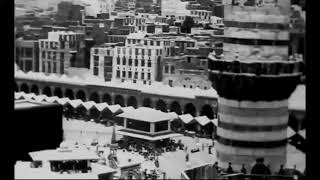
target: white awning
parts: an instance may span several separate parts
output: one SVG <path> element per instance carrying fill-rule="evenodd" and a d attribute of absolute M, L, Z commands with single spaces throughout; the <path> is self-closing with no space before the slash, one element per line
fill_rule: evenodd
<path fill-rule="evenodd" d="M 71 100 L 67 102 L 74 108 L 76 108 L 82 104 L 83 102 L 84 101 L 78 99 L 76 100 Z"/>
<path fill-rule="evenodd" d="M 178 118 L 179 117 L 177 113 L 173 112 L 172 112 L 167 113 L 171 116 L 172 116 L 172 120 L 174 120 Z"/>
<path fill-rule="evenodd" d="M 120 109 L 124 112 L 135 110 L 135 108 L 131 106 L 127 106 L 129 107 L 123 107 Z"/>
<path fill-rule="evenodd" d="M 306 139 L 306 130 L 304 129 L 305 130 L 301 130 L 297 133 L 300 135 L 305 139 Z"/>
<path fill-rule="evenodd" d="M 51 103 L 55 102 L 60 98 L 57 96 L 53 96 L 49 97 L 46 97 L 45 99 L 46 101 Z"/>
<path fill-rule="evenodd" d="M 290 127 L 288 127 L 287 130 L 287 138 L 289 138 L 296 134 L 296 132 Z"/>
<path fill-rule="evenodd" d="M 40 102 L 44 101 L 47 97 L 48 99 L 48 96 L 44 95 L 39 95 L 32 98 L 35 99 L 33 100 Z"/>
<path fill-rule="evenodd" d="M 68 103 L 70 100 L 69 98 L 59 98 L 61 99 L 58 99 L 55 101 L 61 105 L 64 105 Z"/>
<path fill-rule="evenodd" d="M 188 114 L 182 114 L 184 115 L 180 115 L 179 118 L 180 119 L 185 123 L 187 124 L 191 123 L 194 119 L 194 117 L 192 115 Z"/>
<path fill-rule="evenodd" d="M 106 103 L 100 103 L 93 105 L 101 112 L 107 108 L 108 106 L 108 104 Z"/>
<path fill-rule="evenodd" d="M 212 121 L 210 121 L 210 119 L 206 116 L 198 116 L 200 117 L 196 117 L 195 120 L 202 126 L 204 126 L 208 124 L 208 123 L 212 123 Z"/>
<path fill-rule="evenodd" d="M 116 104 L 117 105 L 112 105 L 108 106 L 108 109 L 113 113 L 115 113 L 123 110 L 121 110 L 122 107 L 120 105 Z"/>
<path fill-rule="evenodd" d="M 82 105 L 86 110 L 90 110 L 91 108 L 95 106 L 96 103 L 93 101 L 89 101 L 81 103 L 81 107 Z"/>
<path fill-rule="evenodd" d="M 34 97 L 36 97 L 36 94 L 32 93 L 27 93 L 29 94 L 25 94 L 23 95 L 24 99 L 29 99 L 29 100 L 33 98 Z"/>
<path fill-rule="evenodd" d="M 23 97 L 24 94 L 26 94 L 22 91 L 23 92 L 19 92 L 15 93 L 15 99 L 21 99 L 19 98 Z"/>
<path fill-rule="evenodd" d="M 212 120 L 211 120 L 216 127 L 218 126 L 218 119 L 217 118 Z"/>

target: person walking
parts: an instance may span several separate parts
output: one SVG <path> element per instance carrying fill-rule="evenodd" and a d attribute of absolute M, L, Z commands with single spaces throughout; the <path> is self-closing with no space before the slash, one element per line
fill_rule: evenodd
<path fill-rule="evenodd" d="M 246 174 L 246 169 L 244 164 L 242 164 L 242 167 L 240 171 L 241 173 Z"/>

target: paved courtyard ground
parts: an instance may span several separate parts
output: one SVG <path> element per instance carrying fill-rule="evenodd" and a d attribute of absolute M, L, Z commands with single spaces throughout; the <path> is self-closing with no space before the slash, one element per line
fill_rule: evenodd
<path fill-rule="evenodd" d="M 214 163 L 216 160 L 216 153 L 214 147 L 212 150 L 212 154 L 209 154 L 207 146 L 212 143 L 212 139 L 199 139 L 186 136 L 183 136 L 174 138 L 176 142 L 179 140 L 188 147 L 190 161 L 186 163 L 185 158 L 186 152 L 183 150 L 178 150 L 175 152 L 166 152 L 162 154 L 159 158 L 159 170 L 166 173 L 166 177 L 172 179 L 177 179 L 181 178 L 181 172 L 186 169 L 204 164 L 210 163 Z M 106 127 L 100 124 L 97 124 L 93 122 L 86 122 L 78 120 L 72 120 L 70 121 L 64 121 L 63 125 L 64 131 L 64 136 L 66 141 L 73 142 L 77 142 L 83 144 L 90 144 L 94 139 L 98 139 L 99 143 L 103 144 L 110 143 L 112 134 L 113 127 Z M 295 164 L 298 170 L 304 171 L 305 167 L 305 154 L 304 154 L 297 150 L 292 146 L 288 144 L 287 167 L 292 169 Z M 126 162 L 130 158 L 134 161 L 138 161 L 142 162 L 141 167 L 144 169 L 154 169 L 155 167 L 153 161 L 145 161 L 142 156 L 137 153 L 133 153 L 118 151 L 118 157 L 120 157 L 120 162 Z M 199 147 L 200 151 L 195 153 L 191 153 L 190 150 L 196 148 Z M 116 132 L 124 127 L 117 126 Z M 120 135 L 116 135 L 118 141 L 122 136 Z M 206 145 L 203 152 L 202 148 L 202 144 Z"/>

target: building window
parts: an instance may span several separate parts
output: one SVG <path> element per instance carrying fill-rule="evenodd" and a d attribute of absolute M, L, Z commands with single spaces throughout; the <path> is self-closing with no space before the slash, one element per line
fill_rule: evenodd
<path fill-rule="evenodd" d="M 53 73 L 56 73 L 56 63 L 53 63 Z"/>
<path fill-rule="evenodd" d="M 173 87 L 173 80 L 169 80 L 168 84 L 169 84 L 170 87 Z"/>
<path fill-rule="evenodd" d="M 205 86 L 204 85 L 204 89 L 207 90 L 207 87 Z"/>
<path fill-rule="evenodd" d="M 132 66 L 132 60 L 130 56 L 129 59 L 129 66 Z"/>
<path fill-rule="evenodd" d="M 169 66 L 167 65 L 165 65 L 165 73 L 169 73 Z"/>
<path fill-rule="evenodd" d="M 44 51 L 42 51 L 42 58 L 44 58 L 45 60 L 46 56 L 45 58 L 46 52 Z"/>
<path fill-rule="evenodd" d="M 135 39 L 132 40 L 134 45 L 135 43 L 136 45 L 136 40 Z"/>
<path fill-rule="evenodd" d="M 126 71 L 122 71 L 122 78 L 125 78 L 126 76 Z"/>
<path fill-rule="evenodd" d="M 174 74 L 175 68 L 174 66 L 171 66 L 171 74 Z"/>
<path fill-rule="evenodd" d="M 108 56 L 110 57 L 105 56 L 104 59 L 104 66 L 110 66 L 108 67 L 112 66 L 112 57 Z"/>
<path fill-rule="evenodd" d="M 147 47 L 148 44 L 146 40 L 144 40 L 144 45 L 146 45 Z"/>
<path fill-rule="evenodd" d="M 151 80 L 151 73 L 148 73 L 148 80 Z"/>
<path fill-rule="evenodd" d="M 99 52 L 99 50 L 98 49 L 94 49 L 94 54 L 98 54 Z"/>
<path fill-rule="evenodd" d="M 154 44 L 154 42 L 152 41 L 150 41 L 150 46 L 153 46 Z"/>
<path fill-rule="evenodd" d="M 128 78 L 132 78 L 132 71 L 129 71 L 128 74 Z"/>
<path fill-rule="evenodd" d="M 56 52 L 53 52 L 53 56 L 52 59 L 55 60 L 56 60 Z"/>
<path fill-rule="evenodd" d="M 138 59 L 135 59 L 135 66 L 138 66 Z"/>
<path fill-rule="evenodd" d="M 148 67 L 151 67 L 151 60 L 148 60 Z"/>
<path fill-rule="evenodd" d="M 51 73 L 51 64 L 52 63 L 48 62 L 48 73 Z"/>
<path fill-rule="evenodd" d="M 117 70 L 116 73 L 116 77 L 119 78 L 120 78 L 120 70 Z"/>
<path fill-rule="evenodd" d="M 148 49 L 148 56 L 151 56 L 151 49 Z"/>
<path fill-rule="evenodd" d="M 131 44 L 131 39 L 128 39 L 128 44 Z"/>
<path fill-rule="evenodd" d="M 137 82 L 135 78 L 133 81 L 133 83 L 136 83 Z"/>
<path fill-rule="evenodd" d="M 44 46 L 44 45 L 43 41 L 41 41 L 40 46 L 42 49 Z"/>
<path fill-rule="evenodd" d="M 145 54 L 145 50 L 143 48 L 142 50 L 142 56 L 146 55 Z"/>
<path fill-rule="evenodd" d="M 31 48 L 25 48 L 25 57 L 32 57 L 33 55 L 33 49 Z"/>
<path fill-rule="evenodd" d="M 144 79 L 143 84 L 146 84 L 146 80 L 145 81 Z"/>
<path fill-rule="evenodd" d="M 97 61 L 99 61 L 99 56 L 94 56 L 94 60 Z"/>
<path fill-rule="evenodd" d="M 65 49 L 65 42 L 60 42 L 60 49 Z"/>
<path fill-rule="evenodd" d="M 190 63 L 191 61 L 191 57 L 187 57 L 187 62 Z"/>
<path fill-rule="evenodd" d="M 184 89 L 186 86 L 187 85 L 183 85 Z"/>
<path fill-rule="evenodd" d="M 141 61 L 141 66 L 144 67 L 145 65 L 145 60 L 143 58 Z"/>
<path fill-rule="evenodd" d="M 118 55 L 117 60 L 117 64 L 120 65 L 120 57 Z"/>
<path fill-rule="evenodd" d="M 144 72 L 142 72 L 141 75 L 141 79 L 144 79 Z"/>
<path fill-rule="evenodd" d="M 155 42 L 157 43 L 157 46 L 160 46 L 160 41 Z"/>
<path fill-rule="evenodd" d="M 190 88 L 193 88 L 192 84 L 191 86 L 190 84 Z"/>
<path fill-rule="evenodd" d="M 45 46 L 47 50 L 48 48 L 48 42 L 45 42 Z"/>
<path fill-rule="evenodd" d="M 27 60 L 26 62 L 25 60 L 25 68 L 26 72 L 31 71 L 32 71 L 32 61 Z"/>
<path fill-rule="evenodd" d="M 51 59 L 51 52 L 49 50 L 47 59 Z"/>
<path fill-rule="evenodd" d="M 123 65 L 126 65 L 126 59 L 127 58 L 123 57 Z"/>
<path fill-rule="evenodd" d="M 134 79 L 138 79 L 138 72 L 135 72 L 134 75 Z"/>

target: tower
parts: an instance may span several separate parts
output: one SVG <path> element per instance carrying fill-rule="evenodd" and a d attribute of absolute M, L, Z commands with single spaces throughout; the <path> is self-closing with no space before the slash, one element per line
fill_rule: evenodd
<path fill-rule="evenodd" d="M 244 1 L 227 0 L 224 6 L 224 21 L 225 27 L 224 31 L 223 56 L 217 56 L 213 53 L 209 55 L 209 59 L 210 79 L 219 96 L 217 139 L 216 150 L 217 148 L 217 159 L 222 166 L 226 167 L 228 162 L 232 162 L 233 166 L 237 169 L 241 169 L 241 165 L 245 164 L 250 170 L 257 158 L 265 158 L 265 164 L 269 164 L 272 172 L 278 170 L 281 164 L 286 164 L 286 135 L 288 116 L 288 98 L 294 90 L 299 82 L 300 74 L 300 67 L 302 60 L 299 56 L 295 57 L 288 57 L 290 0 L 264 0 L 256 1 L 252 0 Z"/>

